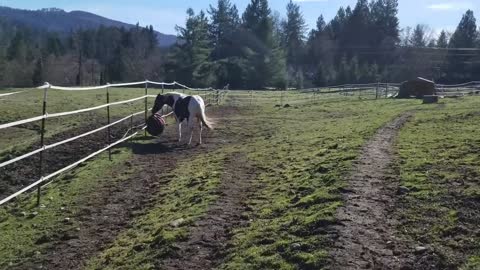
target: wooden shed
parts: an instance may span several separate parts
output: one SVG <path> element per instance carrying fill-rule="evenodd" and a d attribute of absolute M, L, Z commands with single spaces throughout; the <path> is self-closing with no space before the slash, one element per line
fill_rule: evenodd
<path fill-rule="evenodd" d="M 436 93 L 435 87 L 435 83 L 432 81 L 419 77 L 413 80 L 407 81 L 406 81 L 401 84 L 399 92 L 397 96 L 397 98 L 412 98 L 410 97 L 418 98 L 422 98 L 426 95 L 435 95 Z"/>

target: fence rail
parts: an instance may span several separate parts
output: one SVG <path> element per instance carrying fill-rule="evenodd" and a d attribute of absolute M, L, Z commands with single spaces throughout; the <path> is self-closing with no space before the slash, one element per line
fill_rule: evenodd
<path fill-rule="evenodd" d="M 39 171 L 40 171 L 38 180 L 7 197 L 0 200 L 0 206 L 37 186 L 38 190 L 37 197 L 37 205 L 40 201 L 40 187 L 49 180 L 56 176 L 101 153 L 108 150 L 111 159 L 111 148 L 137 135 L 141 130 L 134 132 L 134 126 L 130 127 L 123 138 L 114 142 L 110 142 L 110 128 L 136 116 L 144 114 L 147 121 L 148 104 L 147 100 L 157 96 L 148 94 L 148 85 L 162 86 L 162 94 L 165 86 L 176 86 L 182 89 L 202 93 L 207 103 L 219 105 L 222 101 L 240 105 L 252 105 L 262 101 L 278 103 L 282 105 L 286 103 L 292 103 L 314 102 L 322 96 L 337 97 L 336 94 L 347 96 L 371 96 L 375 98 L 390 97 L 399 91 L 400 83 L 345 84 L 320 88 L 303 89 L 294 91 L 240 91 L 218 90 L 211 88 L 192 88 L 177 82 L 166 83 L 144 80 L 144 81 L 103 85 L 90 87 L 67 87 L 51 85 L 47 83 L 39 88 L 44 90 L 43 115 L 8 123 L 0 124 L 0 130 L 42 120 L 41 133 L 41 142 L 39 148 L 30 152 L 0 163 L 1 168 L 40 153 Z M 106 146 L 82 159 L 73 163 L 46 176 L 42 175 L 43 169 L 43 153 L 47 150 L 79 139 L 104 130 L 108 131 L 108 140 Z M 108 124 L 98 128 L 58 142 L 46 145 L 42 142 L 45 131 L 45 121 L 51 118 L 62 117 L 96 110 L 107 108 L 108 112 L 107 116 Z M 47 109 L 47 92 L 51 89 L 65 91 L 84 91 L 106 89 L 107 102 L 101 105 L 77 110 L 48 114 Z M 115 87 L 138 86 L 145 85 L 145 95 L 134 98 L 115 102 L 109 102 L 109 89 Z M 111 122 L 109 111 L 110 107 L 139 101 L 144 100 L 144 110 L 130 114 L 118 120 Z M 453 85 L 435 84 L 438 92 L 445 95 L 451 94 L 480 92 L 480 80 L 468 83 Z M 0 94 L 0 97 L 18 94 L 27 91 L 17 91 L 9 93 Z M 142 129 L 146 129 L 142 123 Z"/>
<path fill-rule="evenodd" d="M 0 206 L 24 193 L 36 187 L 38 188 L 37 197 L 37 206 L 40 202 L 40 187 L 49 180 L 56 176 L 77 166 L 81 163 L 105 151 L 109 150 L 113 147 L 137 135 L 140 131 L 133 132 L 134 126 L 129 129 L 122 139 L 113 142 L 107 141 L 107 146 L 91 154 L 86 157 L 56 171 L 46 176 L 42 175 L 43 169 L 43 152 L 49 149 L 68 143 L 104 130 L 108 130 L 108 141 L 110 136 L 110 128 L 138 115 L 145 114 L 145 120 L 146 122 L 148 109 L 147 104 L 147 98 L 156 98 L 156 95 L 148 95 L 148 84 L 162 86 L 162 93 L 164 86 L 174 86 L 193 91 L 212 91 L 212 88 L 192 88 L 177 82 L 168 83 L 145 80 L 145 81 L 127 83 L 111 84 L 89 87 L 66 87 L 53 85 L 46 83 L 37 89 L 44 89 L 43 108 L 43 115 L 3 124 L 0 125 L 0 130 L 42 120 L 41 133 L 41 144 L 39 148 L 22 155 L 0 163 L 0 168 L 7 166 L 37 154 L 40 154 L 40 161 L 38 165 L 40 173 L 39 180 L 36 181 L 16 192 L 0 200 Z M 45 130 L 45 120 L 52 118 L 72 115 L 106 108 L 109 112 L 109 107 L 131 103 L 141 100 L 145 100 L 145 110 L 133 113 L 116 121 L 110 123 L 110 114 L 108 113 L 108 124 L 93 130 L 84 133 L 46 146 L 43 141 Z M 51 89 L 65 91 L 83 91 L 107 89 L 107 103 L 97 106 L 76 110 L 49 114 L 47 111 L 47 92 Z M 108 89 L 114 87 L 138 86 L 145 85 L 145 95 L 131 99 L 114 102 L 109 102 L 109 94 Z M 21 93 L 26 91 L 19 91 L 15 92 L 2 94 L 0 96 L 6 96 Z M 145 129 L 144 124 L 141 124 L 141 130 Z M 133 134 L 128 135 L 129 131 Z"/>

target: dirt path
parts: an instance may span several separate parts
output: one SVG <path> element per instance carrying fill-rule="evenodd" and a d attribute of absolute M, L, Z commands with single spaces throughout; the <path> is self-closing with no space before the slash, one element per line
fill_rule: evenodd
<path fill-rule="evenodd" d="M 51 243 L 49 250 L 44 251 L 38 260 L 31 258 L 23 261 L 21 265 L 17 265 L 13 269 L 35 269 L 39 267 L 43 269 L 82 269 L 87 261 L 108 246 L 124 229 L 128 228 L 133 220 L 151 206 L 155 199 L 155 194 L 161 191 L 161 187 L 170 181 L 169 172 L 175 169 L 179 160 L 190 159 L 195 156 L 207 153 L 227 143 L 222 132 L 204 132 L 205 144 L 196 147 L 176 146 L 176 132 L 170 127 L 159 141 L 146 144 L 133 142 L 129 143 L 134 153 L 133 158 L 125 163 L 126 169 L 135 168 L 135 173 L 126 179 L 118 181 L 104 180 L 105 184 L 100 187 L 92 193 L 81 197 L 76 204 L 80 207 L 79 211 L 70 215 L 75 220 L 79 221 L 79 230 L 70 230 L 55 232 L 43 241 Z M 116 179 L 124 173 L 121 169 L 112 175 L 107 175 L 102 177 Z M 213 113 L 218 115 L 231 113 L 228 111 L 223 110 Z"/>
<path fill-rule="evenodd" d="M 339 233 L 331 252 L 332 264 L 331 269 L 403 269 L 409 265 L 408 250 L 402 242 L 395 237 L 397 221 L 395 220 L 392 212 L 394 208 L 395 196 L 398 186 L 396 179 L 390 168 L 393 152 L 392 148 L 399 130 L 411 116 L 409 112 L 397 118 L 380 129 L 377 132 L 363 148 L 362 153 L 354 167 L 349 182 L 349 186 L 344 195 L 345 205 L 336 213 L 340 224 L 334 227 Z"/>
<path fill-rule="evenodd" d="M 249 165 L 244 154 L 240 153 L 234 153 L 226 161 L 219 191 L 219 197 L 209 208 L 206 214 L 193 224 L 188 240 L 177 244 L 178 251 L 175 258 L 168 259 L 160 263 L 160 269 L 211 269 L 220 265 L 223 261 L 231 235 L 232 229 L 247 225 L 249 221 L 242 217 L 242 213 L 247 212 L 247 205 L 244 203 L 247 199 L 253 188 L 252 182 L 255 178 L 254 174 L 255 172 L 254 168 Z"/>

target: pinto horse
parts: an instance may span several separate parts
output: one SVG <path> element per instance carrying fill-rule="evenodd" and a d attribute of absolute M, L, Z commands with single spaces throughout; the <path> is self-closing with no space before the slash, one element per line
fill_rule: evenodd
<path fill-rule="evenodd" d="M 188 144 L 190 145 L 192 141 L 194 125 L 196 119 L 199 125 L 199 144 L 202 144 L 202 136 L 203 124 L 209 129 L 211 129 L 211 124 L 207 121 L 205 113 L 205 105 L 203 99 L 197 95 L 189 96 L 179 93 L 172 92 L 164 94 L 159 94 L 156 98 L 152 111 L 153 115 L 166 105 L 172 108 L 172 112 L 163 117 L 166 117 L 172 114 L 175 116 L 178 130 L 178 141 L 181 142 L 182 137 L 181 128 L 182 122 L 186 119 L 190 137 Z"/>

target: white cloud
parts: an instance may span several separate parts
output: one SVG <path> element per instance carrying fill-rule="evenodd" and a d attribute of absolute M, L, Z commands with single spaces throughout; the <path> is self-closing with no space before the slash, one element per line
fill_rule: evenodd
<path fill-rule="evenodd" d="M 461 10 L 468 9 L 472 8 L 474 6 L 469 2 L 446 2 L 444 3 L 432 4 L 428 6 L 429 9 L 441 11 L 457 10 Z"/>

